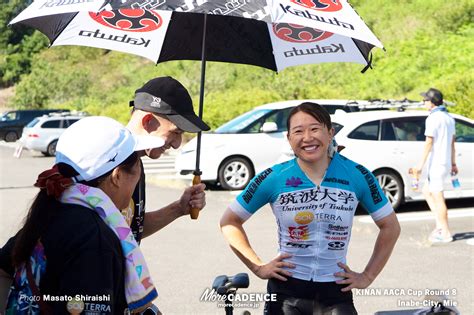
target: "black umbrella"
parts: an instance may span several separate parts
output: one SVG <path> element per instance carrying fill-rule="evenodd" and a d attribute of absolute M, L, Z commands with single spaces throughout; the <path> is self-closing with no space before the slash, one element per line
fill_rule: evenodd
<path fill-rule="evenodd" d="M 97 0 L 84 3 L 44 0 L 36 0 L 10 23 L 20 23 L 38 29 L 50 39 L 51 45 L 82 45 L 120 51 L 139 55 L 158 63 L 171 60 L 201 60 L 201 82 L 198 114 L 202 119 L 204 94 L 206 61 L 216 61 L 254 65 L 277 71 L 290 66 L 326 62 L 355 62 L 365 65 L 363 71 L 370 67 L 371 59 L 370 51 L 375 46 L 383 47 L 345 0 L 268 0 L 244 1 L 235 0 L 223 1 L 210 0 L 199 5 L 190 5 L 188 0 L 148 0 L 142 1 L 128 0 Z M 195 178 L 197 182 L 200 174 L 199 166 L 201 134 L 198 132 Z"/>

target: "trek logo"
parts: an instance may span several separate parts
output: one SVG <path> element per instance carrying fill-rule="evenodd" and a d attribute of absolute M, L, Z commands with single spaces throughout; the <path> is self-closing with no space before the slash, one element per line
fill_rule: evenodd
<path fill-rule="evenodd" d="M 277 24 L 273 25 L 273 31 L 277 37 L 281 39 L 289 42 L 302 43 L 307 43 L 319 41 L 326 39 L 333 35 L 333 33 L 322 31 L 318 29 L 301 26 L 296 24 L 282 23 Z"/>
<path fill-rule="evenodd" d="M 334 242 L 332 242 L 328 243 L 328 249 L 331 250 L 343 250 L 345 248 L 345 244 L 344 242 L 336 241 Z"/>
<path fill-rule="evenodd" d="M 163 18 L 156 12 L 142 9 L 121 9 L 113 11 L 101 11 L 100 13 L 88 12 L 91 18 L 102 25 L 118 30 L 130 32 L 149 32 L 160 28 L 163 22 Z"/>
<path fill-rule="evenodd" d="M 338 11 L 342 9 L 342 5 L 339 0 L 290 0 L 291 2 L 301 6 L 305 6 L 303 7 L 313 9 L 320 11 L 326 11 L 331 12 Z"/>
<path fill-rule="evenodd" d="M 288 227 L 288 232 L 291 239 L 297 241 L 308 240 L 309 236 L 309 232 L 307 224 L 303 226 L 293 227 Z"/>
<path fill-rule="evenodd" d="M 313 245 L 307 244 L 301 244 L 297 243 L 287 242 L 286 245 L 287 246 L 295 248 L 299 248 L 304 249 L 311 247 Z"/>

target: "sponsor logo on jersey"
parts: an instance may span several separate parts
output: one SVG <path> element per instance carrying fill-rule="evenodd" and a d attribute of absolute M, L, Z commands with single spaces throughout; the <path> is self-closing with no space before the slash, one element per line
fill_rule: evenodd
<path fill-rule="evenodd" d="M 307 240 L 309 237 L 309 233 L 308 226 L 306 225 L 302 226 L 294 227 L 288 227 L 288 232 L 291 239 L 296 241 L 300 241 Z"/>
<path fill-rule="evenodd" d="M 348 180 L 342 179 L 332 177 L 330 178 L 325 178 L 323 182 L 336 183 L 344 185 L 350 185 L 350 182 Z"/>
<path fill-rule="evenodd" d="M 373 174 L 368 171 L 365 167 L 361 165 L 357 165 L 356 168 L 364 177 L 368 185 L 368 187 L 370 191 L 372 199 L 374 204 L 378 204 L 379 203 L 383 200 L 378 188 L 375 177 L 374 178 Z"/>
<path fill-rule="evenodd" d="M 270 168 L 267 169 L 260 174 L 250 183 L 242 196 L 243 200 L 248 204 L 252 199 L 254 195 L 261 183 L 274 171 Z"/>
<path fill-rule="evenodd" d="M 298 177 L 295 178 L 293 175 L 291 178 L 287 178 L 285 184 L 287 186 L 293 187 L 297 187 L 303 183 L 301 179 Z"/>
<path fill-rule="evenodd" d="M 347 232 L 338 232 L 326 230 L 324 233 L 325 234 L 329 235 L 333 235 L 344 236 L 350 234 Z"/>
<path fill-rule="evenodd" d="M 349 229 L 349 226 L 338 225 L 330 224 L 329 223 L 328 228 L 329 230 L 340 231 L 345 231 Z"/>
<path fill-rule="evenodd" d="M 299 212 L 295 215 L 294 220 L 295 222 L 299 224 L 304 225 L 311 223 L 314 219 L 314 215 L 312 212 L 306 211 L 302 211 L 304 212 Z"/>
<path fill-rule="evenodd" d="M 345 242 L 337 241 L 332 242 L 328 243 L 328 249 L 331 250 L 343 250 L 345 247 Z"/>
<path fill-rule="evenodd" d="M 332 240 L 343 241 L 347 240 L 348 237 L 346 236 L 326 236 L 324 237 L 328 240 Z"/>
<path fill-rule="evenodd" d="M 298 243 L 288 242 L 287 241 L 286 246 L 295 248 L 299 248 L 304 249 L 308 248 L 312 246 L 311 244 L 304 244 Z"/>

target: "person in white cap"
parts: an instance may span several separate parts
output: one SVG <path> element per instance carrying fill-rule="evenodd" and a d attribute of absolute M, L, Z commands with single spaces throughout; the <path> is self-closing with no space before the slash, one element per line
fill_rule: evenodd
<path fill-rule="evenodd" d="M 139 312 L 150 306 L 157 294 L 141 251 L 127 223 L 119 210 L 126 206 L 140 177 L 141 169 L 139 158 L 141 151 L 161 147 L 165 142 L 158 137 L 133 135 L 129 130 L 111 118 L 103 117 L 86 117 L 74 124 L 63 133 L 58 142 L 55 165 L 39 175 L 35 185 L 40 189 L 19 232 L 0 250 L 0 272 L 14 278 L 7 305 L 7 313 L 16 314 L 22 312 L 30 314 L 64 314 L 69 309 L 81 308 L 86 314 L 99 310 L 101 314 L 123 314 L 127 312 Z M 77 296 L 86 298 L 81 305 L 77 300 Z"/>
<path fill-rule="evenodd" d="M 189 132 L 194 133 L 209 130 L 209 126 L 200 119 L 194 112 L 191 98 L 185 87 L 178 81 L 170 77 L 157 77 L 147 82 L 140 88 L 136 90 L 134 100 L 129 103 L 133 107 L 132 116 L 127 126 L 134 134 L 159 136 L 165 140 L 165 145 L 158 149 L 147 151 L 147 155 L 153 159 L 157 159 L 167 150 L 171 148 L 177 149 L 181 144 L 183 132 Z M 137 241 L 141 241 L 142 237 L 146 237 L 158 231 L 178 218 L 189 214 L 192 207 L 201 210 L 205 205 L 204 183 L 186 188 L 179 199 L 164 207 L 154 211 L 145 211 L 145 174 L 142 173 L 140 181 L 136 188 L 129 206 L 122 211 L 130 225 Z"/>

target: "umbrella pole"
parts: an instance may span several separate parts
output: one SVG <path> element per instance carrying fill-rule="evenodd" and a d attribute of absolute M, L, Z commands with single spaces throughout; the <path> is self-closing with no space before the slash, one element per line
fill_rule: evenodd
<path fill-rule="evenodd" d="M 205 12 L 204 16 L 203 31 L 202 43 L 201 64 L 201 78 L 200 87 L 199 106 L 198 115 L 202 120 L 203 112 L 205 80 L 206 60 L 206 41 L 207 19 L 207 15 Z M 200 175 L 203 174 L 199 168 L 200 164 L 201 137 L 201 131 L 199 131 L 197 135 L 196 159 L 196 163 L 194 172 L 193 185 L 198 185 L 201 181 Z M 199 214 L 199 209 L 192 208 L 190 212 L 191 219 L 197 219 Z"/>

